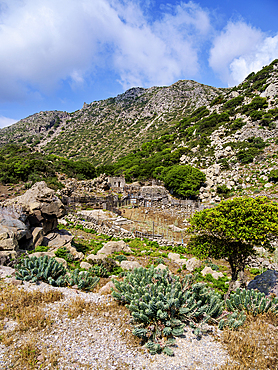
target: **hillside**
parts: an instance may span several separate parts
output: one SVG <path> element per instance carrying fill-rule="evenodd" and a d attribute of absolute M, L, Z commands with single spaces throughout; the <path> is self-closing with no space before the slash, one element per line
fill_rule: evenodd
<path fill-rule="evenodd" d="M 179 196 L 197 195 L 200 187 L 200 200 L 211 203 L 236 194 L 277 194 L 278 168 L 277 158 L 278 142 L 278 59 L 256 73 L 252 73 L 238 86 L 228 89 L 219 89 L 202 85 L 193 81 L 179 81 L 169 87 L 134 88 L 116 97 L 84 105 L 82 109 L 73 113 L 59 112 L 42 112 L 26 118 L 7 128 L 0 130 L 0 141 L 2 145 L 11 141 L 25 144 L 48 155 L 53 154 L 74 159 L 87 159 L 94 165 L 98 165 L 97 174 L 105 172 L 110 175 L 124 175 L 128 182 L 153 178 L 164 181 L 165 185 L 169 179 L 168 188 L 173 190 L 171 184 L 172 174 L 168 176 L 170 170 L 179 178 L 180 165 L 192 165 L 202 171 L 206 176 L 206 180 L 202 187 L 202 174 L 192 173 L 193 178 L 199 178 L 198 183 L 188 190 L 177 189 L 174 193 Z M 54 156 L 46 160 L 58 160 Z"/>
<path fill-rule="evenodd" d="M 130 152 L 145 142 L 154 139 L 175 128 L 175 124 L 183 117 L 199 107 L 208 104 L 213 99 L 227 90 L 203 85 L 193 81 L 179 81 L 168 87 L 133 88 L 116 97 L 88 104 L 84 103 L 83 108 L 73 113 L 55 111 L 41 112 L 28 117 L 9 127 L 0 130 L 0 144 L 12 142 L 19 142 L 28 144 L 49 154 L 55 154 L 76 159 L 89 159 L 95 164 L 114 162 L 118 157 Z"/>

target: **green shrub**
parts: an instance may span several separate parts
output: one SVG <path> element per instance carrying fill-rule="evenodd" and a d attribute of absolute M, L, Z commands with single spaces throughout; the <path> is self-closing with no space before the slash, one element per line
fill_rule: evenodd
<path fill-rule="evenodd" d="M 27 252 L 30 254 L 38 252 L 47 252 L 49 249 L 49 247 L 45 246 L 36 246 L 34 250 Z"/>
<path fill-rule="evenodd" d="M 58 248 L 54 253 L 56 257 L 61 258 L 62 258 L 68 262 L 72 262 L 74 259 L 73 255 L 70 252 L 66 247 L 60 247 L 62 248 Z"/>
<path fill-rule="evenodd" d="M 109 274 L 106 268 L 103 267 L 103 265 L 96 265 L 92 266 L 89 270 L 89 273 L 94 276 L 103 277 L 108 277 L 109 275 Z"/>
<path fill-rule="evenodd" d="M 278 169 L 273 169 L 272 171 L 271 169 L 269 176 L 269 180 L 274 182 L 278 182 Z"/>

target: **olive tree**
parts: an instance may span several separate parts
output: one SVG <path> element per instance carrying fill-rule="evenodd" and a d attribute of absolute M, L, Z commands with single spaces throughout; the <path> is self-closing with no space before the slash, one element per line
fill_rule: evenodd
<path fill-rule="evenodd" d="M 255 247 L 263 247 L 272 252 L 271 242 L 278 234 L 278 204 L 270 200 L 266 197 L 240 197 L 224 201 L 215 207 L 210 209 L 206 209 L 195 213 L 190 220 L 191 226 L 189 230 L 192 233 L 188 247 L 188 251 L 200 258 L 206 258 L 225 259 L 229 262 L 232 274 L 232 278 L 229 291 L 233 289 L 234 283 L 238 277 L 242 279 L 248 257 L 256 255 L 256 251 Z"/>

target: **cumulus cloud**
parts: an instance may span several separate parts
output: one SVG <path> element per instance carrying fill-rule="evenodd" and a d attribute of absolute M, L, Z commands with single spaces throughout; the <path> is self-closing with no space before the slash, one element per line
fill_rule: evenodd
<path fill-rule="evenodd" d="M 141 1 L 101 0 L 10 0 L 2 3 L 0 18 L 0 101 L 22 99 L 35 90 L 46 94 L 59 86 L 60 81 L 69 79 L 74 86 L 84 83 L 89 76 L 93 76 L 97 68 L 108 68 L 118 74 L 119 80 L 125 88 L 136 85 L 169 84 L 182 76 L 186 78 L 193 77 L 198 70 L 198 52 L 201 42 L 210 31 L 210 23 L 208 13 L 192 2 L 180 4 L 163 12 L 159 21 L 151 21 L 145 12 Z"/>
<path fill-rule="evenodd" d="M 210 53 L 209 64 L 222 80 L 230 86 L 236 85 L 243 81 L 246 76 L 253 71 L 256 72 L 261 69 L 264 65 L 269 64 L 273 59 L 277 58 L 278 52 L 278 35 L 273 37 L 267 37 L 262 31 L 251 26 L 242 21 L 236 22 L 229 22 L 225 29 L 214 39 Z"/>
<path fill-rule="evenodd" d="M 17 122 L 18 121 L 7 117 L 1 116 L 0 117 L 0 129 L 11 125 Z"/>

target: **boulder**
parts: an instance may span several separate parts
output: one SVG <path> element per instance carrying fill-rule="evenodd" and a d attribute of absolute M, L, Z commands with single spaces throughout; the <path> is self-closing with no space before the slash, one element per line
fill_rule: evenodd
<path fill-rule="evenodd" d="M 8 276 L 14 276 L 15 274 L 15 269 L 10 267 L 4 266 L 0 266 L 0 278 L 4 278 Z"/>
<path fill-rule="evenodd" d="M 87 256 L 86 259 L 88 261 L 93 261 L 91 262 L 98 261 L 102 261 L 106 259 L 107 257 L 107 255 L 105 254 L 101 254 L 93 255 L 95 254 L 91 254 Z"/>
<path fill-rule="evenodd" d="M 201 265 L 201 261 L 196 259 L 195 257 L 192 258 L 186 261 L 186 269 L 191 272 L 195 270 L 193 269 L 200 267 Z"/>
<path fill-rule="evenodd" d="M 25 218 L 24 223 L 26 219 L 26 217 L 31 227 L 42 227 L 45 234 L 49 232 L 57 227 L 57 218 L 63 217 L 65 214 L 65 208 L 63 204 L 60 200 L 55 194 L 54 190 L 47 187 L 46 183 L 43 181 L 35 184 L 28 190 L 22 195 L 12 199 L 3 202 L 4 207 L 11 207 L 15 209 L 20 214 L 20 218 Z"/>
<path fill-rule="evenodd" d="M 132 251 L 123 240 L 119 240 L 121 241 L 110 241 L 104 244 L 103 248 L 100 249 L 97 253 L 97 255 L 106 255 L 106 256 L 114 253 L 115 252 L 123 252 L 132 253 Z"/>
<path fill-rule="evenodd" d="M 43 232 L 43 228 L 41 227 L 37 227 L 33 229 L 32 234 L 32 240 L 33 246 L 34 248 L 38 246 L 42 245 L 42 244 L 44 237 Z"/>
<path fill-rule="evenodd" d="M 156 268 L 155 266 L 155 270 L 163 270 L 167 269 L 167 266 L 163 264 L 159 264 Z"/>
<path fill-rule="evenodd" d="M 112 290 L 112 288 L 115 288 L 115 286 L 113 282 L 111 281 L 110 281 L 100 289 L 98 293 L 101 294 L 110 294 Z"/>
<path fill-rule="evenodd" d="M 128 270 L 133 270 L 135 268 L 139 268 L 141 265 L 140 266 L 139 262 L 135 261 L 121 261 L 121 264 L 120 265 L 123 269 Z"/>
<path fill-rule="evenodd" d="M 2 226 L 0 223 L 0 251 L 16 251 L 18 248 L 18 242 L 15 234 L 13 230 L 8 228 L 9 227 Z"/>
<path fill-rule="evenodd" d="M 55 250 L 62 247 L 67 245 L 70 244 L 73 239 L 73 235 L 69 232 L 66 230 L 57 230 L 57 231 L 50 233 L 49 233 L 44 237 L 43 241 L 43 245 L 49 247 L 51 252 L 51 250 Z"/>
<path fill-rule="evenodd" d="M 168 258 L 173 261 L 180 259 L 180 254 L 176 253 L 169 252 L 171 253 L 168 254 Z"/>
<path fill-rule="evenodd" d="M 54 252 L 35 252 L 31 254 L 30 257 L 32 257 L 33 256 L 38 258 L 41 257 L 45 256 L 45 255 L 51 258 L 54 257 L 55 257 L 55 256 Z"/>
<path fill-rule="evenodd" d="M 211 274 L 213 278 L 218 280 L 219 277 L 223 277 L 224 276 L 222 272 L 218 272 L 214 270 L 210 267 L 206 266 L 201 272 L 202 276 L 206 276 L 207 274 Z"/>
<path fill-rule="evenodd" d="M 267 295 L 274 294 L 278 297 L 278 272 L 273 270 L 268 270 L 263 273 L 255 277 L 254 280 L 250 281 L 247 287 L 247 289 L 257 289 L 261 292 L 265 293 Z"/>
<path fill-rule="evenodd" d="M 81 262 L 80 265 L 80 267 L 85 269 L 88 270 L 93 266 L 89 263 L 87 262 Z"/>
<path fill-rule="evenodd" d="M 64 258 L 55 257 L 55 260 L 59 263 L 60 263 L 66 268 L 67 268 L 67 264 L 66 260 L 62 259 Z"/>

